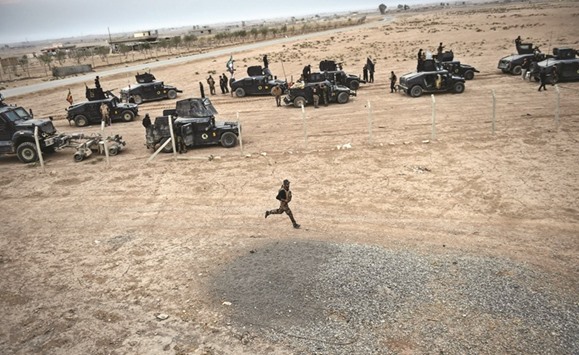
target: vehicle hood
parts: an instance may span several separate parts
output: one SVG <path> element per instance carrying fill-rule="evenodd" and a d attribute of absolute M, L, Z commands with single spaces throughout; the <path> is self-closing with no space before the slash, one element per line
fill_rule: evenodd
<path fill-rule="evenodd" d="M 22 130 L 34 130 L 34 127 L 39 127 L 39 131 L 49 134 L 53 134 L 57 132 L 51 120 L 47 119 L 30 119 L 28 120 L 20 120 L 15 123 L 16 128 Z"/>
<path fill-rule="evenodd" d="M 226 121 L 217 121 L 215 122 L 215 126 L 216 128 L 225 129 L 234 129 L 238 128 L 239 125 L 238 122 Z"/>
<path fill-rule="evenodd" d="M 133 103 L 130 103 L 118 102 L 116 105 L 117 108 L 123 109 L 127 109 L 138 110 L 138 105 Z"/>
<path fill-rule="evenodd" d="M 513 61 L 526 58 L 527 57 L 533 57 L 533 54 L 515 54 L 513 55 L 512 55 L 501 58 L 501 61 Z"/>

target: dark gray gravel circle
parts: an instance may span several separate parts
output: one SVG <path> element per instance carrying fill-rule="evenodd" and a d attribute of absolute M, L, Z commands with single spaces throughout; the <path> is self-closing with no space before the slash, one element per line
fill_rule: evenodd
<path fill-rule="evenodd" d="M 210 288 L 220 310 L 226 313 L 235 328 L 240 332 L 248 332 L 292 351 L 321 354 L 384 354 L 404 352 L 458 354 L 514 353 L 519 354 L 579 354 L 578 292 L 553 289 L 550 285 L 550 275 L 507 260 L 477 256 L 449 254 L 424 255 L 409 251 L 390 250 L 375 246 L 352 244 L 340 244 L 317 241 L 288 241 L 269 242 L 227 264 L 212 280 Z M 231 307 L 223 307 L 223 301 L 231 302 Z"/>

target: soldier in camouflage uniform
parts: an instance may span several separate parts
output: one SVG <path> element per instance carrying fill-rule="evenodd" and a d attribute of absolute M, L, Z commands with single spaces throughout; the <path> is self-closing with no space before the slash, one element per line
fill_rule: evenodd
<path fill-rule="evenodd" d="M 285 212 L 289 217 L 292 223 L 294 228 L 298 229 L 300 226 L 295 220 L 292 213 L 291 209 L 289 207 L 289 203 L 292 198 L 292 194 L 289 188 L 291 183 L 287 179 L 283 181 L 283 185 L 280 189 L 276 198 L 280 201 L 280 206 L 278 209 L 270 210 L 265 212 L 265 218 L 272 214 L 281 214 Z"/>

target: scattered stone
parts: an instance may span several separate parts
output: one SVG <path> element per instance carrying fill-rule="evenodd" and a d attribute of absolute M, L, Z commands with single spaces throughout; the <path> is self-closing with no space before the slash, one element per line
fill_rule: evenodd
<path fill-rule="evenodd" d="M 221 304 L 227 306 L 231 306 L 232 304 L 232 303 L 228 301 L 225 301 Z"/>
<path fill-rule="evenodd" d="M 162 321 L 168 319 L 169 317 L 169 315 L 161 313 L 157 314 L 156 317 L 157 319 Z"/>

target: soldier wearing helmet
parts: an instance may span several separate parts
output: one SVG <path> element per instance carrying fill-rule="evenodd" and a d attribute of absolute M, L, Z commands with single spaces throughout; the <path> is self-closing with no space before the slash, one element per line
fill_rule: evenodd
<path fill-rule="evenodd" d="M 278 209 L 270 210 L 265 212 L 265 218 L 272 214 L 281 214 L 285 212 L 289 217 L 292 223 L 294 228 L 298 229 L 300 226 L 295 220 L 292 213 L 291 209 L 289 207 L 289 203 L 292 198 L 292 193 L 290 190 L 290 180 L 285 179 L 276 197 L 276 199 L 280 201 L 280 206 Z"/>

